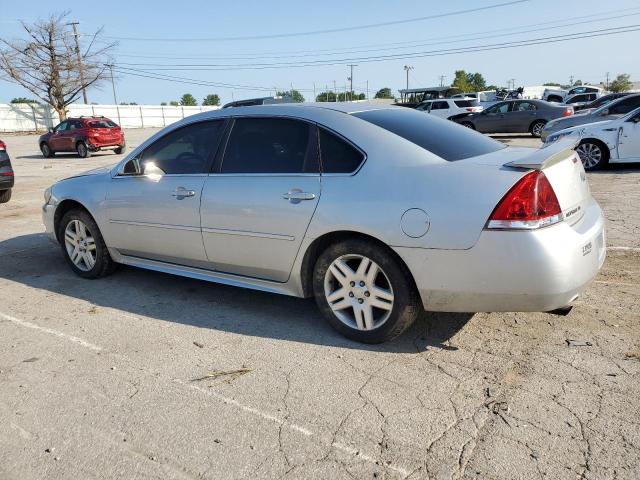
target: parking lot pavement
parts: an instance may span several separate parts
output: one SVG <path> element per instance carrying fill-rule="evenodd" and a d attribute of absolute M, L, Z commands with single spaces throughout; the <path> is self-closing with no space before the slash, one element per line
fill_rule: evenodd
<path fill-rule="evenodd" d="M 57 247 L 45 240 L 39 216 L 43 189 L 57 179 L 120 159 L 109 152 L 83 160 L 71 155 L 44 159 L 37 153 L 36 136 L 4 136 L 17 174 L 13 200 L 0 209 L 0 479 L 70 478 L 290 478 L 635 479 L 640 477 L 640 215 L 640 167 L 626 166 L 588 175 L 592 190 L 607 215 L 609 255 L 601 273 L 568 317 L 537 313 L 425 314 L 408 332 L 389 344 L 370 346 L 352 343 L 333 331 L 321 318 L 312 301 L 267 294 L 128 268 L 102 280 L 89 281 L 73 276 Z M 126 131 L 130 148 L 152 133 L 151 129 Z M 512 136 L 501 141 L 523 145 L 538 142 L 527 137 Z"/>

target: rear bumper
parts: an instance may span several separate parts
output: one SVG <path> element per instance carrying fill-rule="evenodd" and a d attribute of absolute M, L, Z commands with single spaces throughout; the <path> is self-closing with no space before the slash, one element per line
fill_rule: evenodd
<path fill-rule="evenodd" d="M 583 292 L 597 274 L 603 263 L 606 255 L 604 221 L 601 209 L 595 200 L 585 210 L 585 215 L 577 225 L 571 226 L 565 222 L 535 231 L 483 231 L 475 246 L 467 250 L 432 250 L 409 248 L 395 248 L 413 274 L 425 309 L 432 311 L 467 312 L 516 311 L 548 311 L 567 306 Z"/>
<path fill-rule="evenodd" d="M 14 178 L 13 176 L 9 177 L 6 177 L 0 176 L 0 190 L 4 190 L 12 188 L 14 185 Z"/>

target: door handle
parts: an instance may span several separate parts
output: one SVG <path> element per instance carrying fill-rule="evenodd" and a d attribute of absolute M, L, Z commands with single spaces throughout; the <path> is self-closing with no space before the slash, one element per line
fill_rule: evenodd
<path fill-rule="evenodd" d="M 195 191 L 193 190 L 188 190 L 183 187 L 178 187 L 171 195 L 176 198 L 180 200 L 186 197 L 194 197 L 195 195 Z"/>
<path fill-rule="evenodd" d="M 312 200 L 316 198 L 316 194 L 308 192 L 304 192 L 298 189 L 293 189 L 288 192 L 282 195 L 282 199 L 288 200 L 292 203 L 297 204 L 304 200 Z"/>

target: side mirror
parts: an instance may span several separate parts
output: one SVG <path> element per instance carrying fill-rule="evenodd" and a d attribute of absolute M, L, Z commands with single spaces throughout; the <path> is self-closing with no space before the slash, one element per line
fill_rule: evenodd
<path fill-rule="evenodd" d="M 119 176 L 130 176 L 141 175 L 143 174 L 139 158 L 136 157 L 126 162 L 120 169 L 118 173 Z"/>

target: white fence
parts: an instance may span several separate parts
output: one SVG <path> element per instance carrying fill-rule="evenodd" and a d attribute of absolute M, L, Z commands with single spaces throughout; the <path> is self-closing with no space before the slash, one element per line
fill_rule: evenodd
<path fill-rule="evenodd" d="M 134 105 L 94 105 L 72 104 L 68 107 L 68 117 L 102 115 L 111 119 L 124 128 L 163 127 L 191 115 L 220 108 L 208 106 L 184 106 Z M 45 131 L 59 123 L 59 118 L 56 112 L 48 106 L 25 104 L 0 104 L 0 132 L 18 132 Z"/>

